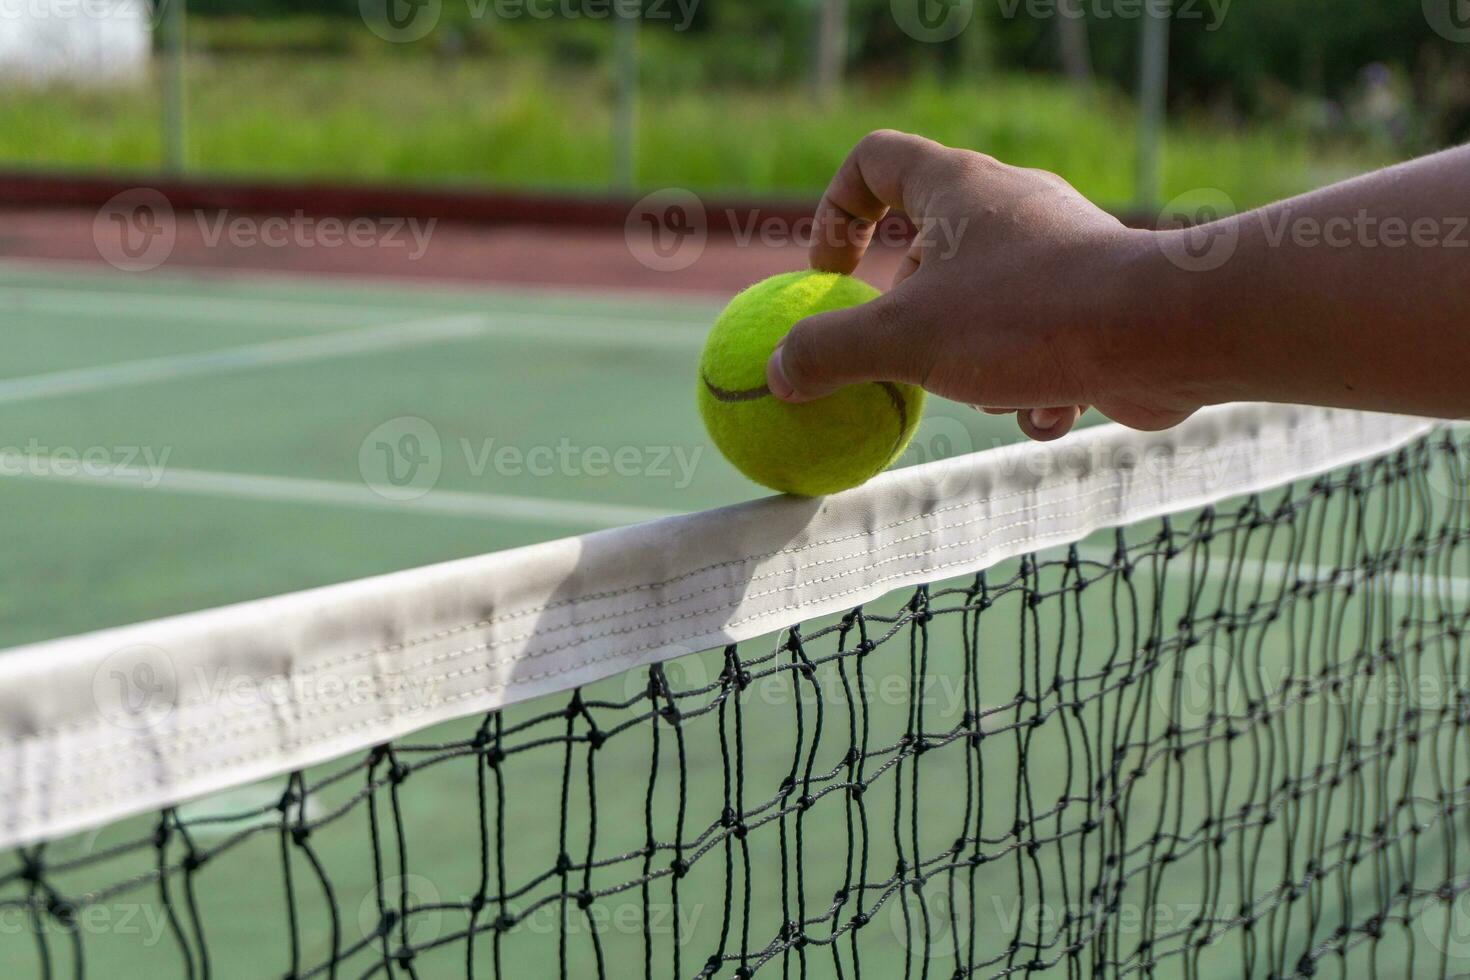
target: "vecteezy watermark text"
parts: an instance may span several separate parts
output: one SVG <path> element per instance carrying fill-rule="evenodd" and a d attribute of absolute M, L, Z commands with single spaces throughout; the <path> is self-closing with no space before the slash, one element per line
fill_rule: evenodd
<path fill-rule="evenodd" d="M 667 23 L 677 32 L 686 31 L 692 25 L 700 0 L 463 0 L 465 15 L 475 22 L 493 18 L 504 21 L 523 20 L 606 20 L 614 18 Z M 359 0 L 359 14 L 372 34 L 389 43 L 412 43 L 428 38 L 444 17 L 445 0 Z"/>
<path fill-rule="evenodd" d="M 93 221 L 93 241 L 100 257 L 122 271 L 139 272 L 157 269 L 173 255 L 181 236 L 191 225 L 201 245 L 209 250 L 225 246 L 240 249 L 342 249 L 406 250 L 409 261 L 418 261 L 426 254 L 438 219 L 400 216 L 357 217 L 313 216 L 300 209 L 289 215 L 256 215 L 235 213 L 228 210 L 175 209 L 168 197 L 154 188 L 134 188 L 115 195 L 99 210 Z"/>
<path fill-rule="evenodd" d="M 704 453 L 704 445 L 621 444 L 615 446 L 577 443 L 565 435 L 556 441 L 525 445 L 505 442 L 496 437 L 462 438 L 447 444 L 434 425 L 422 417 L 402 416 L 387 421 L 374 428 L 359 445 L 359 471 L 368 487 L 379 496 L 399 502 L 419 498 L 435 488 L 446 466 L 461 461 L 466 474 L 479 478 L 491 473 L 505 478 L 594 478 L 647 479 L 668 482 L 676 491 L 690 487 Z"/>
<path fill-rule="evenodd" d="M 409 260 L 416 261 L 426 253 L 437 219 L 420 220 L 413 217 L 356 218 L 348 220 L 334 217 L 313 217 L 298 209 L 293 215 L 258 218 L 249 216 L 232 216 L 224 210 L 211 217 L 204 212 L 194 212 L 205 245 L 214 249 L 223 241 L 236 248 L 266 247 L 271 248 L 409 248 Z"/>
<path fill-rule="evenodd" d="M 136 479 L 138 485 L 152 489 L 162 481 L 172 450 L 171 446 L 160 447 L 131 445 L 76 447 L 47 445 L 32 437 L 22 446 L 0 446 L 0 477 L 17 477 L 100 478 L 118 476 Z"/>
<path fill-rule="evenodd" d="M 1269 249 L 1397 250 L 1406 248 L 1470 250 L 1470 215 L 1405 215 L 1382 213 L 1361 207 L 1349 213 L 1327 215 L 1303 214 L 1290 204 L 1240 215 L 1231 196 L 1216 188 L 1199 188 L 1180 195 L 1163 208 L 1157 220 L 1159 248 L 1172 264 L 1187 271 L 1208 272 L 1222 268 L 1235 256 L 1243 237 L 1259 232 L 1259 240 Z"/>
<path fill-rule="evenodd" d="M 685 489 L 692 483 L 704 446 L 683 446 L 625 445 L 614 447 L 595 445 L 581 446 L 562 436 L 556 443 L 522 447 L 488 438 L 476 444 L 467 438 L 459 440 L 468 471 L 472 476 L 483 476 L 488 472 L 507 477 L 531 476 L 536 477 L 564 476 L 572 478 L 591 477 L 652 478 L 672 481 L 674 489 Z"/>
<path fill-rule="evenodd" d="M 782 214 L 726 209 L 712 216 L 701 198 L 686 188 L 670 187 L 652 192 L 636 202 L 625 217 L 624 240 L 630 255 L 646 268 L 659 272 L 678 272 L 690 267 L 701 258 L 709 243 L 711 224 L 725 228 L 738 248 L 808 247 L 818 241 L 837 247 L 848 243 L 848 232 L 828 224 L 819 228 L 814 214 L 795 218 Z M 972 219 L 939 216 L 920 220 L 916 228 L 897 220 L 880 221 L 871 231 L 873 244 L 896 249 L 918 246 L 933 258 L 950 259 L 958 250 Z"/>

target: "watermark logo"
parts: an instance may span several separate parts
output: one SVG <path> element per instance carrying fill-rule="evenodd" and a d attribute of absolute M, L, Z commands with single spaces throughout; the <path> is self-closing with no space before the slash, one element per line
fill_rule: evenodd
<path fill-rule="evenodd" d="M 23 446 L 0 446 L 0 476 L 92 480 L 120 480 L 149 490 L 158 487 L 165 478 L 172 447 L 135 446 L 98 446 L 82 447 L 44 444 L 31 436 Z"/>
<path fill-rule="evenodd" d="M 1431 948 L 1458 964 L 1470 961 L 1470 891 L 1465 890 L 1467 884 L 1463 878 L 1446 881 L 1439 889 L 1438 901 L 1426 906 L 1421 914 L 1414 919 L 1414 927 Z"/>
<path fill-rule="evenodd" d="M 425 419 L 413 416 L 402 416 L 387 421 L 376 427 L 362 442 L 359 449 L 359 471 L 367 486 L 376 494 L 388 500 L 399 502 L 417 499 L 429 493 L 437 483 L 442 472 L 443 458 L 442 442 L 436 428 Z"/>
<path fill-rule="evenodd" d="M 157 28 L 171 4 L 182 0 L 85 0 L 0 0 L 0 22 L 22 20 L 32 23 L 51 21 L 74 21 L 83 20 L 124 24 L 144 22 L 151 28 Z"/>
<path fill-rule="evenodd" d="M 998 11 L 1004 19 L 1013 20 L 1023 13 L 1029 20 L 1042 21 L 1058 18 L 1085 19 L 1096 22 L 1137 20 L 1145 17 L 1168 18 L 1182 22 L 1203 21 L 1206 32 L 1216 32 L 1223 24 L 1233 0 L 997 0 Z"/>
<path fill-rule="evenodd" d="M 1458 449 L 1435 454 L 1427 470 L 1427 481 L 1432 492 L 1450 505 L 1463 506 L 1470 498 L 1470 454 Z M 1453 428 L 1434 438 L 1454 440 L 1457 447 L 1466 430 L 1466 420 L 1461 419 L 1456 422 Z M 1437 441 L 1435 445 L 1444 445 Z"/>
<path fill-rule="evenodd" d="M 442 14 L 442 0 L 359 0 L 359 11 L 362 19 L 370 31 L 381 39 L 390 43 L 411 43 L 424 39 L 438 24 Z"/>
<path fill-rule="evenodd" d="M 491 473 L 508 478 L 532 477 L 545 478 L 559 476 L 573 479 L 638 478 L 667 481 L 677 490 L 687 489 L 693 481 L 705 448 L 701 445 L 581 445 L 564 436 L 555 443 L 544 443 L 524 447 L 490 438 L 475 442 L 468 438 L 458 440 L 467 473 L 477 479 Z"/>
<path fill-rule="evenodd" d="M 625 221 L 625 244 L 633 258 L 646 268 L 658 272 L 677 272 L 689 268 L 702 257 L 708 241 L 708 215 L 702 200 L 691 191 L 681 188 L 666 188 L 649 194 L 637 202 L 629 212 Z"/>
<path fill-rule="evenodd" d="M 975 12 L 974 0 L 890 0 L 891 12 L 896 23 L 903 32 L 915 40 L 926 43 L 942 43 L 958 37 L 971 23 Z"/>
<path fill-rule="evenodd" d="M 168 198 L 158 190 L 150 188 L 133 188 L 116 194 L 96 214 L 93 225 L 93 241 L 99 255 L 102 259 L 121 271 L 138 272 L 150 271 L 159 267 L 171 256 L 177 241 L 177 227 L 174 210 Z"/>
<path fill-rule="evenodd" d="M 911 884 L 902 889 L 901 893 L 888 903 L 888 921 L 894 938 L 899 944 L 932 960 L 948 959 L 954 957 L 957 951 L 955 938 L 951 925 L 954 919 L 954 910 L 948 893 L 942 887 L 920 891 Z"/>
<path fill-rule="evenodd" d="M 152 730 L 167 721 L 177 708 L 179 688 L 177 672 L 172 659 L 163 649 L 151 645 L 139 644 L 119 649 L 108 655 L 94 671 L 92 685 L 94 701 L 102 716 L 109 724 L 127 731 L 138 732 Z"/>
<path fill-rule="evenodd" d="M 624 672 L 624 697 L 629 701 L 652 694 L 655 700 L 655 710 L 665 710 L 671 703 L 678 704 L 701 699 L 681 697 L 692 693 L 706 691 L 713 682 L 708 657 L 692 653 L 677 656 L 647 669 Z"/>
<path fill-rule="evenodd" d="M 395 216 L 344 218 L 332 216 L 315 217 L 298 208 L 290 214 L 264 215 L 233 214 L 227 210 L 175 209 L 164 194 L 153 188 L 134 188 L 116 195 L 101 208 L 94 219 L 93 238 L 99 255 L 114 267 L 127 272 L 151 271 L 166 262 L 176 252 L 182 232 L 189 232 L 188 240 L 209 249 L 341 249 L 405 250 L 409 261 L 418 261 L 427 253 L 438 219 Z"/>
<path fill-rule="evenodd" d="M 1169 262 L 1182 270 L 1193 272 L 1214 271 L 1224 266 L 1234 255 L 1239 243 L 1239 228 L 1235 224 L 1220 220 L 1236 213 L 1235 202 L 1224 191 L 1213 188 L 1201 188 L 1178 196 L 1165 205 L 1159 216 L 1157 226 L 1165 232 L 1155 237 Z"/>
<path fill-rule="evenodd" d="M 443 933 L 443 917 L 441 895 L 433 881 L 420 875 L 408 874 L 384 878 L 376 889 L 364 896 L 358 907 L 357 924 L 363 939 L 372 940 L 387 935 L 392 945 L 400 943 L 408 947 L 420 948 L 440 938 Z"/>
<path fill-rule="evenodd" d="M 1430 27 L 1443 38 L 1455 43 L 1470 43 L 1470 0 L 1422 0 L 1422 7 L 1425 18 Z"/>
<path fill-rule="evenodd" d="M 1159 670 L 1152 679 L 1152 693 L 1163 716 L 1183 728 L 1192 728 L 1220 718 L 1245 715 L 1250 698 L 1239 675 L 1240 667 L 1227 647 L 1202 643 L 1179 651 L 1169 665 Z"/>
<path fill-rule="evenodd" d="M 262 217 L 234 215 L 224 210 L 212 215 L 199 211 L 194 212 L 201 239 L 207 248 L 218 248 L 222 243 L 238 249 L 258 248 L 333 249 L 345 247 L 364 249 L 408 249 L 408 261 L 417 261 L 426 255 L 437 221 L 434 217 L 423 221 L 414 217 L 360 217 L 349 220 L 331 216 L 316 218 L 299 209 L 289 216 L 277 215 Z"/>
<path fill-rule="evenodd" d="M 966 456 L 976 451 L 975 441 L 968 425 L 959 419 L 938 411 L 930 411 L 924 415 L 913 438 L 895 463 L 894 468 L 921 466 Z M 974 471 L 961 466 L 947 466 L 925 471 L 925 479 L 916 485 L 910 481 L 903 482 L 904 492 L 921 504 L 954 498 L 969 487 Z"/>

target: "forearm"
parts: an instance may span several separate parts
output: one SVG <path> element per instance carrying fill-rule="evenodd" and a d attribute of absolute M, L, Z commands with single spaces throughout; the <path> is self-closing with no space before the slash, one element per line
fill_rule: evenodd
<path fill-rule="evenodd" d="M 1118 297 L 1138 314 L 1120 313 L 1103 346 L 1102 367 L 1128 349 L 1157 351 L 1152 376 L 1185 401 L 1255 400 L 1309 403 L 1455 417 L 1470 415 L 1470 148 L 1459 148 L 1193 230 L 1148 233 L 1134 237 Z"/>

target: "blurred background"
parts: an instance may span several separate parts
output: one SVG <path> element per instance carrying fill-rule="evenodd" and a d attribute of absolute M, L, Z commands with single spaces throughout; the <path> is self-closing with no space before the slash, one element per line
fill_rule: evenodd
<path fill-rule="evenodd" d="M 1213 186 L 1246 207 L 1464 138 L 1470 130 L 1470 70 L 1458 0 L 1387 4 L 1312 0 L 751 0 L 183 0 L 7 0 L 0 64 L 8 79 L 0 103 L 0 161 L 24 170 L 153 173 L 166 169 L 201 177 L 302 179 L 586 193 L 678 186 L 709 192 L 804 198 L 818 192 L 849 145 L 870 129 L 893 126 L 1062 173 L 1094 201 L 1116 207 L 1153 203 L 1195 188 Z M 1137 186 L 1138 138 L 1154 98 L 1167 101 L 1157 186 Z"/>

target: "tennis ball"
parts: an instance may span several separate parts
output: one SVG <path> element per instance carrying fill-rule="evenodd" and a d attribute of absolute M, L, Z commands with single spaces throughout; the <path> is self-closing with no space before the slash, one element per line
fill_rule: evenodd
<path fill-rule="evenodd" d="M 772 397 L 766 382 L 766 364 L 776 345 L 797 322 L 812 314 L 855 306 L 879 296 L 878 291 L 860 280 L 838 274 L 803 271 L 774 276 L 741 292 L 720 315 L 709 334 L 701 360 L 697 402 L 708 433 L 725 457 L 749 478 L 772 489 L 802 496 L 818 496 L 860 485 L 887 467 L 902 453 L 919 423 L 925 392 L 915 386 L 886 382 L 854 384 L 816 401 L 792 405 Z"/>

